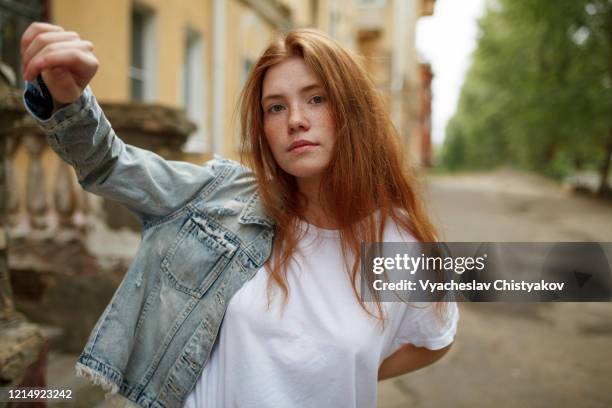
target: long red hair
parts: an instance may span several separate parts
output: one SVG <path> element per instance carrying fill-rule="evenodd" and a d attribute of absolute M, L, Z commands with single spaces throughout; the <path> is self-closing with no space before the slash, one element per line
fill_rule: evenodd
<path fill-rule="evenodd" d="M 295 179 L 278 166 L 266 141 L 261 103 L 263 81 L 269 68 L 292 57 L 300 57 L 319 79 L 326 92 L 336 126 L 336 144 L 330 164 L 322 178 L 321 193 L 323 207 L 338 226 L 345 264 L 349 254 L 355 255 L 353 265 L 347 265 L 356 296 L 362 307 L 371 314 L 365 306 L 356 282 L 360 266 L 361 242 L 382 242 L 384 226 L 389 217 L 402 229 L 411 233 L 419 242 L 436 242 L 436 232 L 426 213 L 417 188 L 416 176 L 408 170 L 400 140 L 381 97 L 374 84 L 355 56 L 337 42 L 318 31 L 310 29 L 293 30 L 269 46 L 253 67 L 242 92 L 239 105 L 241 126 L 241 159 L 253 169 L 258 183 L 259 192 L 265 209 L 276 222 L 273 255 L 267 265 L 270 275 L 269 283 L 274 282 L 281 287 L 286 301 L 289 294 L 286 277 L 287 267 L 295 252 L 299 238 L 297 223 L 305 211 L 305 197 L 299 193 Z M 384 318 L 380 304 L 376 302 L 379 317 Z"/>

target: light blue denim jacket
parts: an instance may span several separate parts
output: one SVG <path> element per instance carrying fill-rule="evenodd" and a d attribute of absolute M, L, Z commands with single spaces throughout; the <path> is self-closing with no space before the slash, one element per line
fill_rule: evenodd
<path fill-rule="evenodd" d="M 259 269 L 269 256 L 274 236 L 273 222 L 263 211 L 252 172 L 238 163 L 218 157 L 201 166 L 175 161 L 168 161 L 149 151 L 125 144 L 114 132 L 88 87 L 77 101 L 54 112 L 49 112 L 49 94 L 40 78 L 37 84 L 29 84 L 24 95 L 25 105 L 48 137 L 48 142 L 60 157 L 74 167 L 80 184 L 86 190 L 124 204 L 139 217 L 143 225 L 142 237 L 138 252 L 117 290 L 95 326 L 76 365 L 77 374 L 88 377 L 112 393 L 117 393 L 143 407 L 181 407 L 208 360 L 230 298 Z"/>

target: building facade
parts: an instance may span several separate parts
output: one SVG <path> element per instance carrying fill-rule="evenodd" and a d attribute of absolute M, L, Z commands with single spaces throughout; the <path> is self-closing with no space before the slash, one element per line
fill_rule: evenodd
<path fill-rule="evenodd" d="M 184 146 L 187 159 L 201 162 L 216 153 L 236 158 L 238 152 L 235 108 L 240 90 L 253 63 L 271 40 L 281 32 L 296 27 L 316 27 L 326 32 L 354 51 L 365 56 L 366 65 L 389 104 L 389 110 L 400 133 L 407 143 L 418 123 L 419 72 L 415 46 L 415 26 L 418 18 L 432 13 L 434 1 L 428 0 L 177 0 L 170 2 L 162 0 L 94 0 L 85 2 L 77 0 L 47 0 L 29 3 L 40 5 L 42 15 L 51 22 L 77 32 L 94 43 L 101 68 L 90 84 L 98 99 L 105 102 L 132 102 L 155 103 L 184 110 L 197 127 Z"/>
<path fill-rule="evenodd" d="M 367 69 L 374 80 L 379 90 L 385 97 L 389 112 L 406 149 L 409 158 L 414 165 L 419 166 L 426 164 L 419 146 L 423 145 L 422 139 L 428 137 L 422 134 L 420 125 L 423 119 L 420 107 L 423 86 L 420 65 L 415 46 L 416 25 L 418 18 L 433 14 L 434 0 L 413 1 L 395 0 L 358 0 L 357 5 L 357 16 L 355 21 L 358 53 L 364 57 Z"/>

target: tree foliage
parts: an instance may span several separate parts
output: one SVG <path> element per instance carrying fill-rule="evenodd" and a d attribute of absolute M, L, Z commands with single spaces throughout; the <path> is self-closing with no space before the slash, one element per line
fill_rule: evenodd
<path fill-rule="evenodd" d="M 487 10 L 480 22 L 480 37 L 461 94 L 457 110 L 447 125 L 445 142 L 442 153 L 442 164 L 451 169 L 481 169 L 503 164 L 511 164 L 542 172 L 554 177 L 561 177 L 577 169 L 596 168 L 603 174 L 608 174 L 612 149 L 612 0 L 568 0 L 546 1 L 514 0 L 491 0 L 487 5 Z M 602 177 L 602 194 L 607 186 L 607 177 Z"/>

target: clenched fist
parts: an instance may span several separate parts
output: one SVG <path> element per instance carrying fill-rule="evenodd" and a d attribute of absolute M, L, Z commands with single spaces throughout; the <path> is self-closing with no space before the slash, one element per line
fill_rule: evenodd
<path fill-rule="evenodd" d="M 93 46 L 91 42 L 82 40 L 77 33 L 68 31 L 59 26 L 45 23 L 35 22 L 30 25 L 24 33 L 21 40 L 22 73 L 24 79 L 31 82 L 41 73 L 46 85 L 54 100 L 62 104 L 69 104 L 78 99 L 97 71 L 99 64 L 93 53 Z"/>

